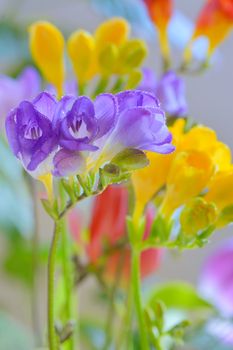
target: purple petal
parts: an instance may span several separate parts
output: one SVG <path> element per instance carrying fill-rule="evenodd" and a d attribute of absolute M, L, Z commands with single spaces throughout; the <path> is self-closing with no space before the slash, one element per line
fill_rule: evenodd
<path fill-rule="evenodd" d="M 60 122 L 64 119 L 67 114 L 72 108 L 73 105 L 75 101 L 76 100 L 74 96 L 65 96 L 59 101 L 58 101 L 54 115 L 53 122 L 52 120 L 54 130 L 58 129 L 59 127 Z"/>
<path fill-rule="evenodd" d="M 96 97 L 94 104 L 95 110 L 95 116 L 97 119 L 99 128 L 97 137 L 99 138 L 106 134 L 111 130 L 113 129 L 116 123 L 117 103 L 115 97 L 111 94 L 109 94 L 105 93 L 107 94 L 102 94 Z"/>
<path fill-rule="evenodd" d="M 55 155 L 53 162 L 54 164 L 54 170 L 53 175 L 58 177 L 71 175 L 75 175 L 78 173 L 83 171 L 85 167 L 85 163 L 84 159 L 79 152 L 74 152 L 62 149 Z"/>
<path fill-rule="evenodd" d="M 143 75 L 142 82 L 141 80 L 139 87 L 138 85 L 138 89 L 143 91 L 147 91 L 151 93 L 155 94 L 156 89 L 157 85 L 157 80 L 155 76 L 155 74 L 153 70 L 149 68 L 143 68 L 142 71 Z"/>
<path fill-rule="evenodd" d="M 199 286 L 201 292 L 203 296 L 209 300 L 220 310 L 223 315 L 228 316 L 233 316 L 233 240 L 229 240 L 228 242 L 221 247 L 208 258 L 202 270 Z"/>
<path fill-rule="evenodd" d="M 34 106 L 39 112 L 45 116 L 51 121 L 52 121 L 55 111 L 57 104 L 55 97 L 47 92 L 41 92 L 32 102 Z"/>
<path fill-rule="evenodd" d="M 121 112 L 126 109 L 136 107 L 150 107 L 155 108 L 160 106 L 160 104 L 157 98 L 152 94 L 148 92 L 137 90 L 129 90 L 131 91 L 127 91 L 121 92 L 116 95 L 118 103 L 118 108 L 119 112 Z"/>
<path fill-rule="evenodd" d="M 161 106 L 165 111 L 171 115 L 182 116 L 186 115 L 188 110 L 186 101 L 185 96 L 185 88 L 184 81 L 173 72 L 171 71 L 163 75 L 157 86 L 156 91 L 156 95 L 159 99 L 161 103 Z"/>
<path fill-rule="evenodd" d="M 161 147 L 161 153 L 166 153 L 167 148 L 168 154 L 173 147 L 165 147 L 163 146 L 171 141 L 171 134 L 165 124 L 165 120 L 163 111 L 158 108 L 153 108 L 135 107 L 137 108 L 132 108 L 125 111 L 120 114 L 117 126 L 109 142 L 112 146 L 119 145 L 124 148 L 131 147 L 143 150 L 150 150 L 154 151 L 156 148 L 156 152 L 160 152 Z"/>
<path fill-rule="evenodd" d="M 98 148 L 90 143 L 97 137 L 98 129 L 98 122 L 95 116 L 94 106 L 91 100 L 87 97 L 83 96 L 75 100 L 71 110 L 67 114 L 61 122 L 60 126 L 59 143 L 62 147 L 72 151 L 88 150 L 91 151 L 98 149 Z"/>
<path fill-rule="evenodd" d="M 40 76 L 38 72 L 35 68 L 31 67 L 26 67 L 19 77 L 19 86 L 20 84 L 23 91 L 24 91 L 22 99 L 30 100 L 34 98 L 39 92 L 41 87 L 41 80 Z"/>
<path fill-rule="evenodd" d="M 18 141 L 17 127 L 16 124 L 16 115 L 17 109 L 15 109 L 9 113 L 6 119 L 5 125 L 7 138 L 13 153 L 14 153 L 15 156 L 18 157 L 20 149 Z"/>

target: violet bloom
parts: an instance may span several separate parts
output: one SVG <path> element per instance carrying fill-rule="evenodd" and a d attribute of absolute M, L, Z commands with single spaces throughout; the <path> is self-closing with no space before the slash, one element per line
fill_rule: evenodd
<path fill-rule="evenodd" d="M 3 121 L 6 116 L 11 109 L 18 105 L 21 101 L 26 99 L 30 100 L 36 96 L 39 93 L 40 89 L 41 82 L 39 74 L 33 67 L 28 67 L 23 70 L 20 76 L 16 79 L 4 75 L 0 75 L 0 120 Z M 1 122 L 0 125 L 3 125 L 4 122 Z"/>
<path fill-rule="evenodd" d="M 161 103 L 161 107 L 165 110 L 165 112 L 172 116 L 185 116 L 188 110 L 185 95 L 185 85 L 183 79 L 177 76 L 175 72 L 171 71 L 168 72 L 163 75 L 160 80 L 156 81 L 155 75 L 153 71 L 148 68 L 144 68 L 143 73 L 143 78 L 139 88 L 146 91 L 153 92 L 157 96 Z"/>
<path fill-rule="evenodd" d="M 11 111 L 8 115 L 6 121 L 6 132 L 11 149 L 17 158 L 21 160 L 24 167 L 33 176 L 37 178 L 51 172 L 52 162 L 51 156 L 52 156 L 57 147 L 57 136 L 52 127 L 52 119 L 54 115 L 57 102 L 53 96 L 45 92 L 38 95 L 32 102 L 26 101 L 21 102 L 18 107 Z"/>
<path fill-rule="evenodd" d="M 116 95 L 108 94 L 100 94 L 93 102 L 86 97 L 80 97 L 76 100 L 70 97 L 64 97 L 62 111 L 59 115 L 61 119 L 57 121 L 59 132 L 59 144 L 61 148 L 54 158 L 55 174 L 59 176 L 76 171 L 77 166 L 84 162 L 83 154 L 85 151 L 85 166 L 87 172 L 91 170 L 98 171 L 98 168 L 110 161 L 118 153 L 127 148 L 133 148 L 143 150 L 147 150 L 162 153 L 168 153 L 172 152 L 174 148 L 171 144 L 172 137 L 165 124 L 165 117 L 164 113 L 160 108 L 157 99 L 151 94 L 139 91 L 126 91 Z"/>
<path fill-rule="evenodd" d="M 221 247 L 208 258 L 202 270 L 200 281 L 200 290 L 202 294 L 206 299 L 211 301 L 219 310 L 222 315 L 232 317 L 233 315 L 233 240 L 230 240 L 225 244 Z"/>
<path fill-rule="evenodd" d="M 95 171 L 108 162 L 118 153 L 127 148 L 132 148 L 162 153 L 171 153 L 174 148 L 171 144 L 172 137 L 166 125 L 164 112 L 160 108 L 157 99 L 151 94 L 140 91 L 126 91 L 116 95 L 108 94 L 101 94 L 93 101 L 84 96 L 76 98 L 72 96 L 65 96 L 58 102 L 51 94 L 44 92 L 31 102 L 24 101 L 8 115 L 6 122 L 6 129 L 9 142 L 14 153 L 23 163 L 24 167 L 36 177 L 51 171 L 55 176 L 66 176 L 84 172 Z"/>

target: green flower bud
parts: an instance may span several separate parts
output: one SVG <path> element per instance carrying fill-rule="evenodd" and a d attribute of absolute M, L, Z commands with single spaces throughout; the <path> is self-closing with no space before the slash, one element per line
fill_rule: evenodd
<path fill-rule="evenodd" d="M 185 236 L 193 236 L 197 235 L 201 231 L 207 229 L 208 227 L 216 222 L 218 215 L 217 208 L 214 203 L 207 203 L 204 199 L 200 197 L 196 197 L 189 202 L 184 208 L 181 214 L 180 219 L 181 228 Z"/>

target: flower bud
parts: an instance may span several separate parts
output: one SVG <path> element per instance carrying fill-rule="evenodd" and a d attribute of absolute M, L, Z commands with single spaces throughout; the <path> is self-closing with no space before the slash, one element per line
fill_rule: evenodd
<path fill-rule="evenodd" d="M 67 42 L 68 52 L 70 58 L 72 62 L 73 66 L 77 79 L 80 84 L 84 84 L 87 80 L 91 79 L 95 72 L 94 55 L 95 46 L 95 42 L 93 36 L 87 32 L 82 30 L 79 30 L 73 33 L 72 33 Z"/>
<path fill-rule="evenodd" d="M 136 68 L 140 67 L 145 58 L 147 54 L 147 49 L 146 45 L 143 40 L 138 39 L 134 39 L 128 41 L 120 48 L 118 61 L 117 70 L 119 73 L 123 74 L 127 73 Z"/>
<path fill-rule="evenodd" d="M 98 58 L 98 63 L 101 71 L 103 75 L 108 75 L 115 71 L 115 67 L 117 59 L 118 54 L 118 50 L 115 44 L 109 44 L 101 51 L 100 52 Z"/>
<path fill-rule="evenodd" d="M 30 37 L 30 48 L 32 56 L 35 62 L 41 71 L 45 79 L 56 87 L 58 95 L 61 96 L 62 94 L 62 89 L 64 78 L 64 39 L 61 32 L 53 25 L 51 23 L 43 21 L 39 21 L 31 25 L 29 29 Z"/>
<path fill-rule="evenodd" d="M 129 26 L 127 22 L 127 21 L 122 18 L 117 18 L 117 17 L 106 21 L 101 24 L 97 29 L 95 33 L 95 37 L 97 50 L 97 54 L 103 50 L 109 44 L 113 44 L 117 46 L 118 47 L 124 43 L 127 39 L 129 34 Z"/>
<path fill-rule="evenodd" d="M 216 221 L 218 213 L 216 206 L 212 203 L 207 203 L 202 197 L 197 197 L 190 200 L 187 204 L 182 211 L 180 218 L 181 229 L 185 235 L 189 236 L 193 236 L 197 234 L 201 231 L 206 229 Z"/>

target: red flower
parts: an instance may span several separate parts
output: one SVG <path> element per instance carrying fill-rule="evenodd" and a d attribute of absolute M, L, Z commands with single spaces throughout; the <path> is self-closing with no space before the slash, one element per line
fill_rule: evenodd
<path fill-rule="evenodd" d="M 86 244 L 86 252 L 90 262 L 96 265 L 103 262 L 102 257 L 103 259 L 104 250 L 112 247 L 121 241 L 127 235 L 126 228 L 126 216 L 128 212 L 128 192 L 123 186 L 110 186 L 100 195 L 95 198 L 89 230 L 90 231 L 89 240 Z M 107 257 L 104 266 L 105 275 L 109 278 L 115 278 L 118 268 L 124 280 L 128 279 L 130 272 L 131 255 L 129 246 L 123 248 L 114 250 Z M 141 254 L 141 274 L 142 278 L 147 276 L 155 271 L 158 267 L 160 260 L 161 250 L 155 249 L 148 249 Z M 70 223 L 72 233 L 76 239 L 80 239 L 80 227 L 77 225 L 78 219 L 76 212 L 72 212 Z M 148 235 L 153 221 L 154 210 L 151 208 L 147 210 L 146 217 L 146 225 L 144 237 L 145 239 Z"/>
<path fill-rule="evenodd" d="M 192 39 L 193 42 L 196 39 L 201 36 L 205 36 L 208 38 L 209 42 L 208 56 L 210 56 L 218 45 L 224 40 L 231 30 L 233 25 L 233 0 L 208 0 L 205 5 L 201 11 L 199 16 L 197 20 L 196 27 Z"/>

